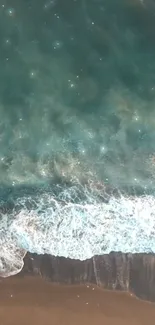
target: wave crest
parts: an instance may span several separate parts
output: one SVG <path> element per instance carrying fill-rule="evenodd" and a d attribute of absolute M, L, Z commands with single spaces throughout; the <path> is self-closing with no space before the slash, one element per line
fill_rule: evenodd
<path fill-rule="evenodd" d="M 146 195 L 138 197 L 120 195 L 119 197 L 111 196 L 103 197 L 95 195 L 87 188 L 83 189 L 85 196 L 79 198 L 79 191 L 78 187 L 60 190 L 59 195 L 53 192 L 36 194 L 32 196 L 26 195 L 16 199 L 15 205 L 9 215 L 5 214 L 1 219 L 0 240 L 1 240 L 0 263 L 0 275 L 5 276 L 12 275 L 19 272 L 23 265 L 23 259 L 27 251 L 40 254 L 48 254 L 67 257 L 74 259 L 84 260 L 96 255 L 104 254 L 113 251 L 118 251 L 134 253 L 145 252 L 155 252 L 155 244 L 154 240 L 155 234 L 155 198 L 150 195 Z"/>
<path fill-rule="evenodd" d="M 7 215 L 3 215 L 2 217 L 1 215 L 0 230 L 0 277 L 7 277 L 19 273 L 23 267 L 24 264 L 23 259 L 26 254 L 26 250 L 19 245 L 16 241 L 14 235 L 13 237 L 12 232 L 9 223 L 9 218 Z"/>

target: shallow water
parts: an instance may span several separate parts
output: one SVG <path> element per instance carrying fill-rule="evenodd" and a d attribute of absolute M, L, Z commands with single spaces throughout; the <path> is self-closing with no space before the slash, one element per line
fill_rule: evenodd
<path fill-rule="evenodd" d="M 155 89 L 154 2 L 133 0 L 118 1 L 100 0 L 68 0 L 64 2 L 56 0 L 47 1 L 39 0 L 28 1 L 20 0 L 13 7 L 10 1 L 2 3 L 0 10 L 0 176 L 1 187 L 0 192 L 1 208 L 1 274 L 5 276 L 17 272 L 23 265 L 22 259 L 27 250 L 39 253 L 46 253 L 83 259 L 112 250 L 142 252 L 155 251 L 153 240 L 154 234 L 155 202 L 154 195 L 155 173 Z"/>

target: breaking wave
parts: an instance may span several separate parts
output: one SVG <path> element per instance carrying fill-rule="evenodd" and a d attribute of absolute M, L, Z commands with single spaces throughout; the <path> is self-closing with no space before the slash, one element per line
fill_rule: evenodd
<path fill-rule="evenodd" d="M 120 251 L 133 253 L 146 252 L 155 252 L 155 198 L 150 195 L 144 195 L 139 197 L 119 195 L 108 196 L 103 188 L 94 194 L 89 187 L 85 187 L 81 188 L 77 185 L 67 188 L 56 185 L 54 190 L 37 193 L 34 191 L 33 195 L 26 194 L 19 198 L 12 198 L 12 205 L 8 214 L 7 210 L 1 215 L 0 232 L 0 262 L 1 276 L 7 276 L 15 274 L 19 272 L 23 265 L 23 259 L 27 251 L 40 254 L 48 254 L 67 257 L 74 259 L 84 260 L 93 256 L 108 253 L 112 251 Z M 79 195 L 81 190 L 83 200 Z"/>
<path fill-rule="evenodd" d="M 47 1 L 38 0 L 28 1 L 15 1 L 12 8 L 7 0 L 0 7 L 0 145 L 0 276 L 8 276 L 18 273 L 23 265 L 23 259 L 27 251 L 68 257 L 83 260 L 97 254 L 109 253 L 110 251 L 137 252 L 150 252 L 155 251 L 155 124 L 155 51 L 153 30 L 155 29 L 154 6 L 153 1 L 102 1 L 98 0 L 66 1 L 57 0 Z"/>

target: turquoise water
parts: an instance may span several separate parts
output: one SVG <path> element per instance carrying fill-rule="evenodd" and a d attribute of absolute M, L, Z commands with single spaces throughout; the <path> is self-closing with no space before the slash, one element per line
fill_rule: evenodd
<path fill-rule="evenodd" d="M 0 178 L 2 183 L 10 185 L 27 184 L 39 182 L 45 182 L 56 177 L 69 181 L 74 178 L 86 181 L 91 178 L 96 181 L 102 181 L 116 187 L 139 187 L 145 189 L 154 189 L 155 111 L 155 70 L 154 19 L 153 2 L 149 1 L 145 4 L 139 1 L 68 1 L 17 1 L 13 8 L 6 1 L 0 8 L 0 69 L 1 73 L 0 94 L 0 139 L 1 143 L 0 158 Z"/>
<path fill-rule="evenodd" d="M 20 269 L 22 264 L 22 258 L 27 250 L 42 253 L 48 253 L 83 259 L 112 250 L 153 251 L 154 221 L 155 147 L 155 45 L 154 41 L 155 19 L 155 6 L 153 1 L 127 0 L 70 0 L 60 1 L 56 0 L 46 1 L 37 0 L 27 1 L 22 0 L 14 2 L 4 1 L 0 8 L 0 186 L 0 195 L 3 243 L 4 250 L 1 254 L 4 260 L 10 249 L 5 243 L 10 241 L 15 255 L 10 255 L 19 265 L 10 271 L 1 264 L 2 273 L 7 275 Z M 109 221 L 110 227 L 108 239 L 104 237 L 105 222 Z M 74 219 L 74 224 L 69 234 L 64 235 L 68 226 Z M 143 236 L 138 244 L 136 238 L 143 228 Z M 84 233 L 79 230 L 79 220 L 83 221 Z M 117 243 L 112 241 L 116 227 L 121 231 L 116 231 Z M 43 244 L 45 232 L 49 239 L 48 245 Z M 59 222 L 63 224 L 61 231 L 53 230 L 59 228 Z M 101 226 L 102 222 L 97 222 L 97 218 L 103 218 L 103 228 Z M 86 239 L 88 234 L 91 239 L 89 245 Z M 119 241 L 125 232 L 126 239 Z M 153 227 L 147 229 L 147 222 Z M 54 212 L 55 224 L 52 218 Z M 135 226 L 137 231 L 133 236 Z M 11 265 L 8 258 L 7 265 Z M 86 247 L 85 252 L 81 247 Z M 142 219 L 141 224 L 138 218 Z"/>

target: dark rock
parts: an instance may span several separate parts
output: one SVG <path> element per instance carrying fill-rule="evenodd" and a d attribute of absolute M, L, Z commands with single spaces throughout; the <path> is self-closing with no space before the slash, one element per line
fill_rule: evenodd
<path fill-rule="evenodd" d="M 60 257 L 56 257 L 49 255 L 40 255 L 28 253 L 25 257 L 23 270 L 21 271 L 20 275 L 29 275 L 34 276 L 39 275 L 55 283 L 70 284 L 77 284 L 92 283 L 110 290 L 120 290 L 134 293 L 136 296 L 146 300 L 155 301 L 155 254 L 124 254 L 120 252 L 113 252 L 100 256 L 94 256 L 93 258 L 83 261 Z"/>

